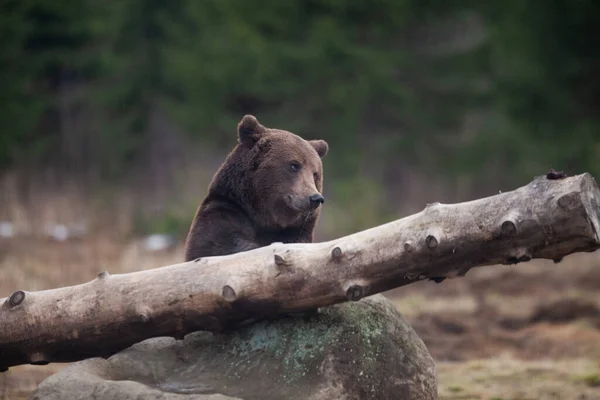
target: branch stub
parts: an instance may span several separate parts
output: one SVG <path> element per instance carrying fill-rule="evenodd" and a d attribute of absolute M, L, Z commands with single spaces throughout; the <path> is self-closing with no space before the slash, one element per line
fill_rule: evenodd
<path fill-rule="evenodd" d="M 568 211 L 574 208 L 578 197 L 579 196 L 575 193 L 569 193 L 560 197 L 557 202 L 558 204 L 563 210 Z"/>
<path fill-rule="evenodd" d="M 516 232 L 516 228 L 515 224 L 511 221 L 507 220 L 502 223 L 501 227 L 501 231 L 503 235 L 508 236 L 514 235 Z"/>
<path fill-rule="evenodd" d="M 343 254 L 341 248 L 336 246 L 332 251 L 331 255 L 334 260 L 339 260 L 341 259 Z"/>
<path fill-rule="evenodd" d="M 348 288 L 346 292 L 346 296 L 349 301 L 356 301 L 360 300 L 363 296 L 363 288 L 359 285 L 353 285 Z"/>
<path fill-rule="evenodd" d="M 286 263 L 284 259 L 284 258 L 277 254 L 275 254 L 274 257 L 274 261 L 276 265 L 281 266 L 285 265 Z"/>
<path fill-rule="evenodd" d="M 426 243 L 428 248 L 433 249 L 437 247 L 438 245 L 438 240 L 432 235 L 428 235 L 426 239 Z"/>
<path fill-rule="evenodd" d="M 104 279 L 108 278 L 111 275 L 106 271 L 102 271 L 104 272 L 99 273 L 97 277 L 97 278 L 101 280 Z"/>
<path fill-rule="evenodd" d="M 25 292 L 21 290 L 20 290 L 11 294 L 7 302 L 10 307 L 15 307 L 19 305 L 24 301 L 25 297 Z"/>
<path fill-rule="evenodd" d="M 142 309 L 138 311 L 138 317 L 139 317 L 141 322 L 146 323 L 150 321 L 150 310 L 145 307 L 142 308 Z"/>
<path fill-rule="evenodd" d="M 224 299 L 228 302 L 232 302 L 236 300 L 236 294 L 234 290 L 231 286 L 227 285 L 225 285 L 222 290 L 222 295 Z"/>

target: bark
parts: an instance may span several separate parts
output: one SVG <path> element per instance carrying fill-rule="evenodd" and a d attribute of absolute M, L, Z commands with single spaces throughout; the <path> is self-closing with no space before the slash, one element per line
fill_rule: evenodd
<path fill-rule="evenodd" d="M 473 201 L 456 204 L 430 204 L 421 212 L 383 225 L 327 242 L 307 244 L 275 244 L 254 250 L 227 256 L 212 257 L 155 269 L 117 275 L 102 273 L 94 280 L 81 285 L 37 292 L 16 291 L 8 299 L 0 299 L 0 369 L 27 363 L 69 362 L 97 356 L 107 357 L 147 338 L 165 336 L 180 338 L 195 330 L 222 331 L 246 320 L 270 317 L 280 314 L 308 311 L 346 301 L 356 301 L 366 296 L 429 278 L 462 276 L 473 267 L 500 264 L 514 264 L 537 258 L 559 260 L 572 253 L 594 251 L 600 248 L 600 188 L 588 173 L 566 179 L 552 174 L 534 179 L 531 183 L 516 190 Z"/>

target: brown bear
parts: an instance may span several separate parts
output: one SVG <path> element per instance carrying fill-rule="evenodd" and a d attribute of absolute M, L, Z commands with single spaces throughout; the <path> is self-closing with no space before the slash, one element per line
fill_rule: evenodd
<path fill-rule="evenodd" d="M 323 140 L 306 140 L 288 131 L 263 127 L 253 115 L 245 115 L 238 125 L 238 142 L 216 173 L 209 187 L 208 194 L 199 207 L 190 228 L 185 245 L 185 260 L 189 261 L 202 257 L 225 255 L 250 250 L 276 242 L 291 243 L 312 242 L 315 227 L 324 199 L 322 194 L 323 176 L 322 158 L 328 153 L 328 143 Z"/>

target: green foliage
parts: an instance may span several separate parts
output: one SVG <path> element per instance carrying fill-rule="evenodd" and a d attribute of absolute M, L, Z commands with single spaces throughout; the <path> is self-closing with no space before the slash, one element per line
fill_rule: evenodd
<path fill-rule="evenodd" d="M 42 0 L 17 1 L 7 0 L 0 4 L 0 81 L 3 89 L 0 95 L 0 123 L 2 127 L 0 134 L 0 165 L 6 166 L 22 157 L 30 160 L 43 159 L 51 153 L 58 151 L 60 157 L 61 124 L 60 119 L 61 97 L 66 86 L 83 86 L 102 76 L 106 52 L 102 46 L 102 39 L 107 33 L 106 19 L 111 17 L 107 7 L 90 2 L 69 1 L 65 2 L 49 2 Z M 81 135 L 90 133 L 84 129 L 75 133 Z"/>
<path fill-rule="evenodd" d="M 33 96 L 29 87 L 28 75 L 36 72 L 36 67 L 28 59 L 25 47 L 27 38 L 32 30 L 31 26 L 18 18 L 28 11 L 24 3 L 17 1 L 4 1 L 0 16 L 0 66 L 0 105 L 0 125 L 2 129 L 0 136 L 0 165 L 5 166 L 11 161 L 17 149 L 21 148 L 30 135 L 44 109 L 46 102 L 43 96 Z"/>
<path fill-rule="evenodd" d="M 146 234 L 159 233 L 177 235 L 186 235 L 190 227 L 190 216 L 194 215 L 194 209 L 185 209 L 188 213 L 183 213 L 182 210 L 177 210 L 169 209 L 164 212 L 153 215 L 137 215 L 135 222 L 135 233 L 140 234 Z"/>
<path fill-rule="evenodd" d="M 328 184 L 326 192 L 333 192 L 335 197 L 334 203 L 339 207 L 327 207 L 323 220 L 321 224 L 324 230 L 325 235 L 332 236 L 343 234 L 349 234 L 366 229 L 393 219 L 394 215 L 388 215 L 385 211 L 385 205 L 383 197 L 385 191 L 381 184 L 362 176 L 358 176 L 350 179 L 339 179 Z"/>
<path fill-rule="evenodd" d="M 477 150 L 483 155 L 493 154 L 492 149 L 497 148 L 496 156 L 510 176 L 538 174 L 549 167 L 565 168 L 573 172 L 589 171 L 596 174 L 600 174 L 600 116 L 597 112 L 597 102 L 600 86 L 593 77 L 598 70 L 597 26 L 600 22 L 600 3 L 593 1 L 533 1 L 485 2 L 479 7 L 489 26 L 488 56 L 490 78 L 494 85 L 490 95 L 495 124 L 489 124 L 484 133 L 470 146 L 465 146 L 460 153 L 469 153 L 475 156 L 466 166 L 483 165 L 483 160 L 477 159 Z"/>

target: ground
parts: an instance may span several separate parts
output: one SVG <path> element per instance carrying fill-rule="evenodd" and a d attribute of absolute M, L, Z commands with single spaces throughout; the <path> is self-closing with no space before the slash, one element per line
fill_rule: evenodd
<path fill-rule="evenodd" d="M 425 342 L 438 365 L 440 399 L 533 399 L 600 399 L 600 253 L 571 255 L 559 263 L 536 261 L 510 266 L 493 266 L 474 269 L 467 276 L 442 282 L 421 282 L 386 293 L 410 322 Z M 151 268 L 178 262 L 183 258 L 182 246 L 152 253 L 143 250 L 139 240 L 127 244 L 104 236 L 75 241 L 56 242 L 46 239 L 0 239 L 0 299 L 17 289 L 38 290 L 86 282 L 104 270 L 114 273 Z M 64 367 L 61 363 L 45 366 L 20 366 L 0 375 L 0 399 L 25 399 L 41 380 Z"/>

